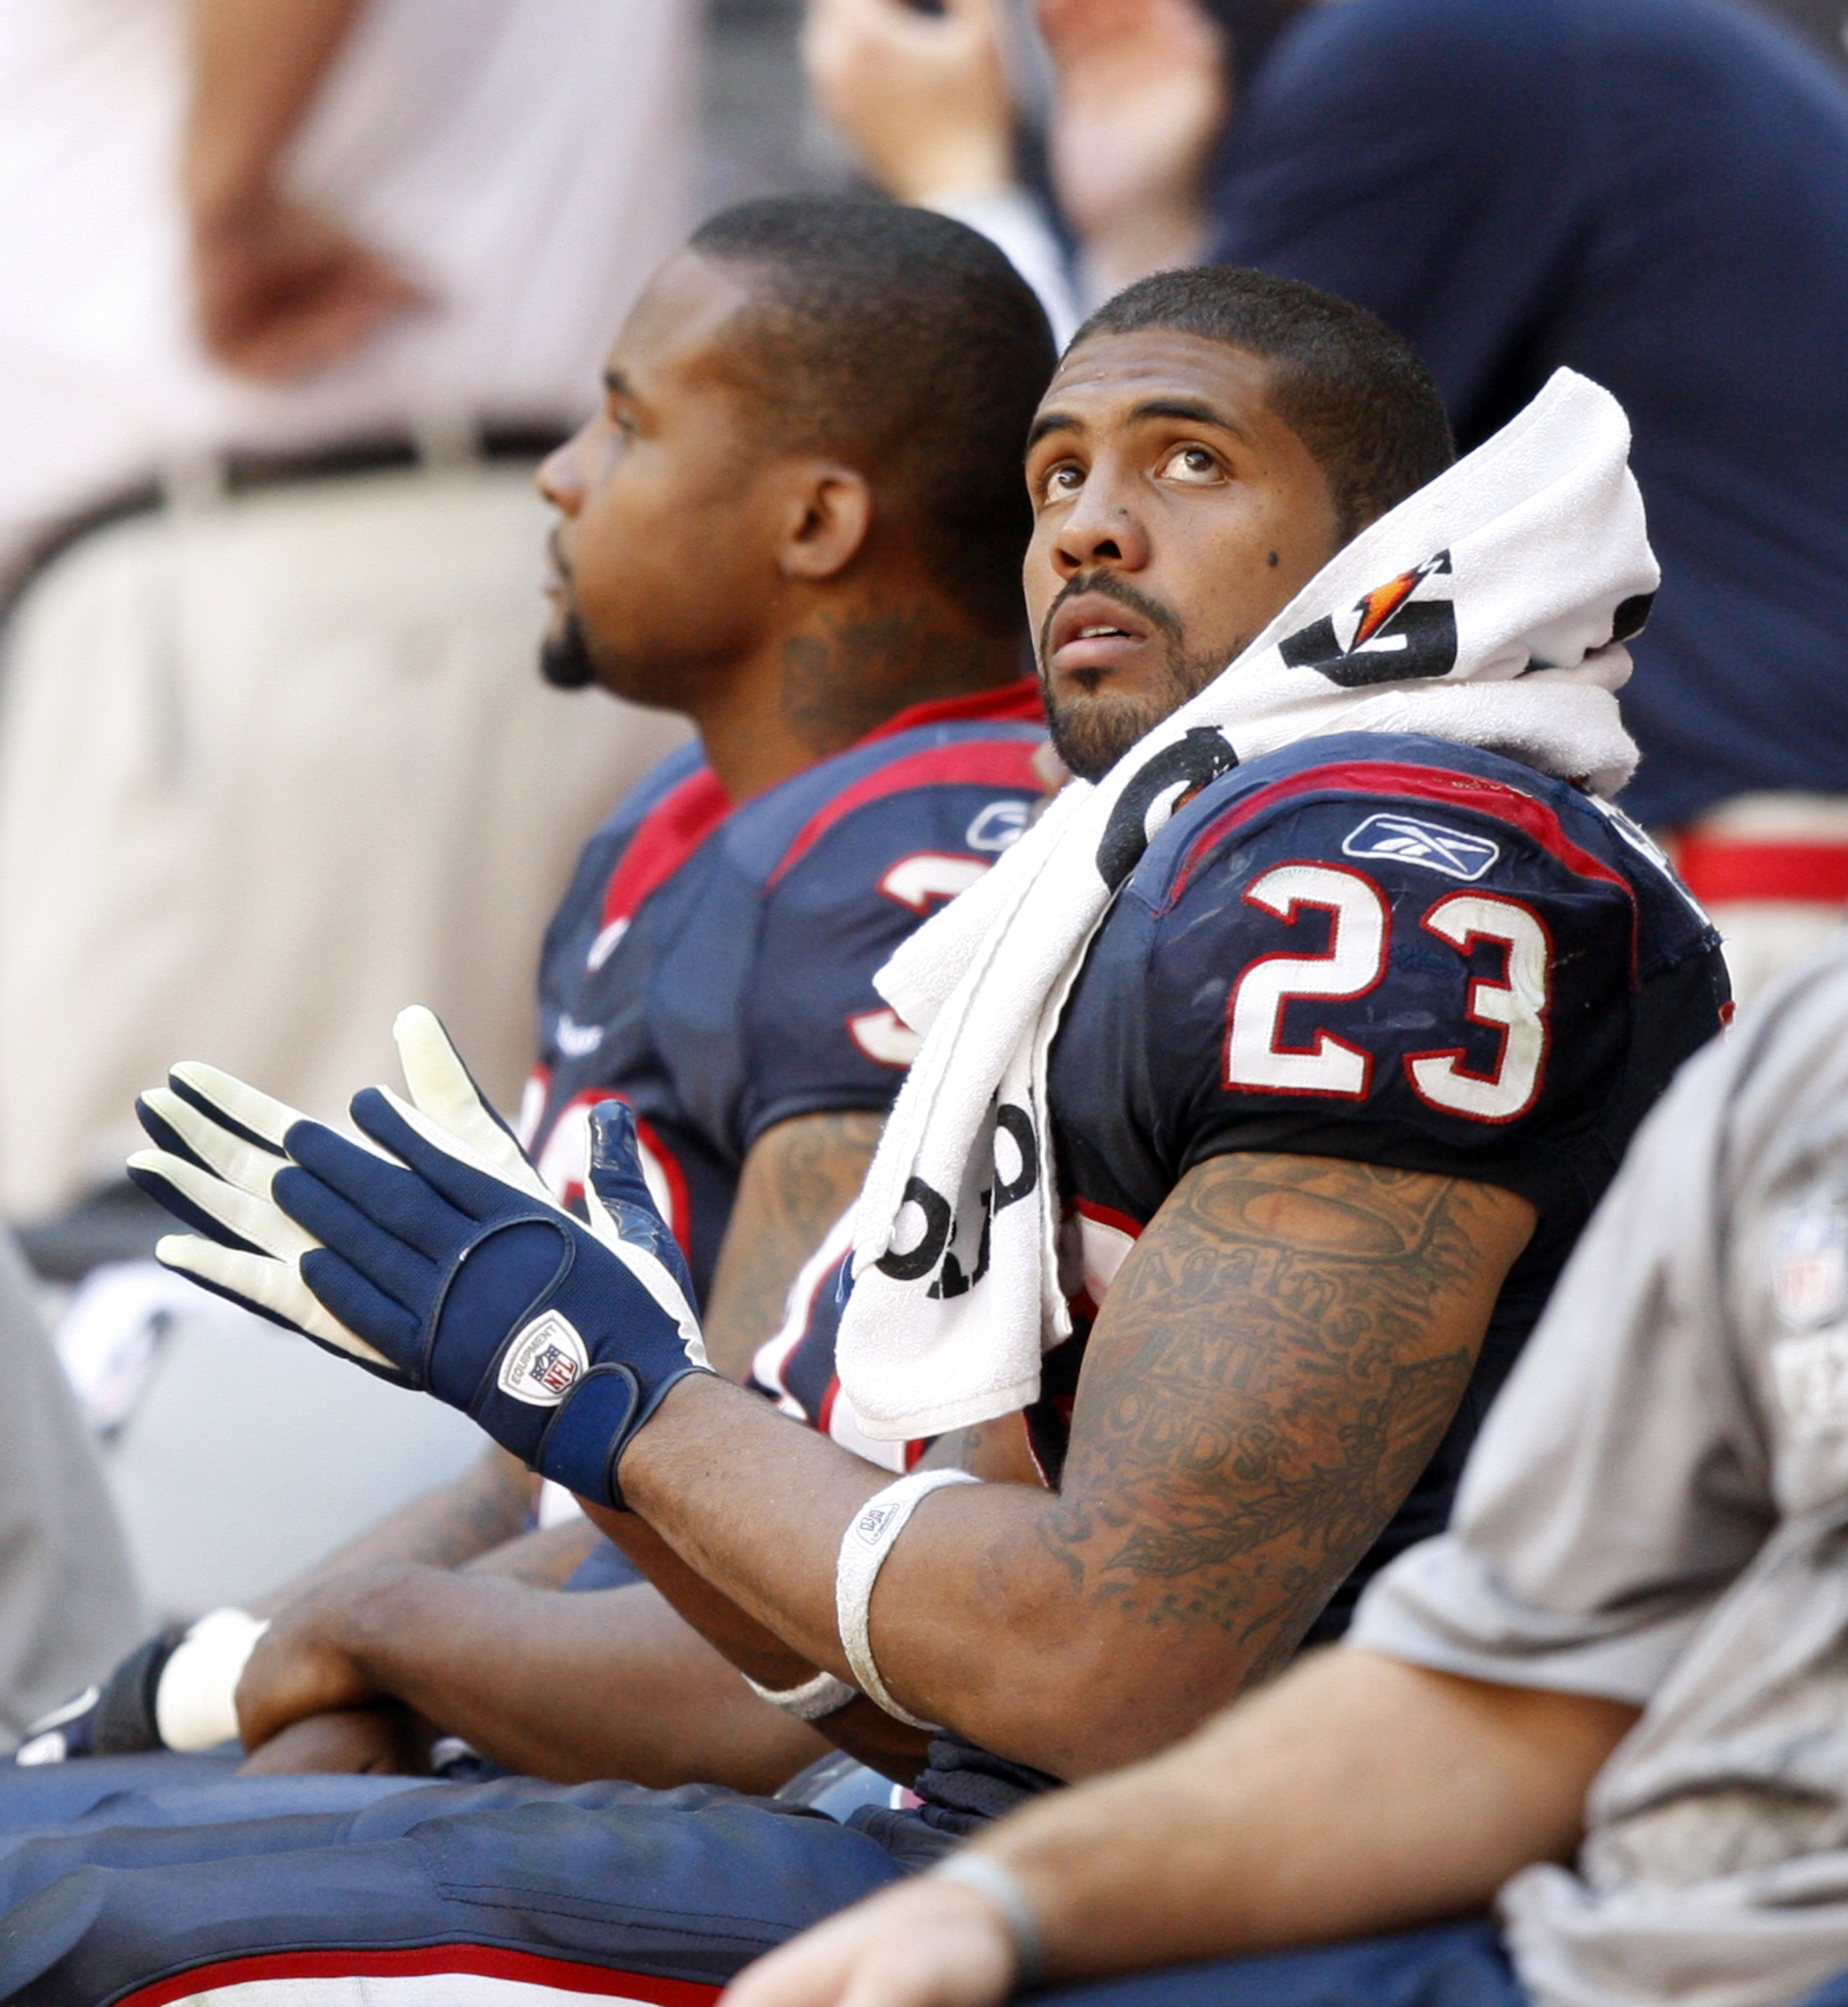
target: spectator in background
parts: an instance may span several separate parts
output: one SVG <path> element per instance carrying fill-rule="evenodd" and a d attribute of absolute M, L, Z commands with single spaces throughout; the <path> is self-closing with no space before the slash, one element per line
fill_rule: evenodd
<path fill-rule="evenodd" d="M 125 1550 L 99 1470 L 95 1451 L 38 1316 L 29 1275 L 9 1236 L 0 1229 L 0 1377 L 9 1397 L 0 1403 L 0 1752 L 12 1749 L 35 1719 L 86 1682 L 103 1677 L 136 1636 L 143 1624 Z"/>
<path fill-rule="evenodd" d="M 1838 924 L 1848 884 L 1848 410 L 1840 394 L 1843 330 L 1848 324 L 1848 91 L 1825 60 L 1730 0 L 1350 0 L 1302 5 L 1266 52 L 1263 13 L 1229 12 L 1236 115 L 1209 172 L 1225 113 L 1224 34 L 1199 0 L 1043 0 L 1039 13 L 1060 76 L 1049 139 L 1053 175 L 1095 288 L 1197 254 L 1302 279 L 1369 307 L 1416 344 L 1434 372 L 1464 448 L 1490 434 L 1561 363 L 1603 382 L 1625 405 L 1665 586 L 1624 707 L 1645 759 L 1624 806 L 1677 845 L 1684 875 L 1720 922 L 1741 996 Z M 880 104 L 912 56 L 899 31 L 979 49 L 993 33 L 994 0 L 948 0 L 942 23 L 920 19 L 898 0 L 813 0 L 817 90 L 876 171 L 907 199 L 925 199 L 938 160 L 976 159 L 975 128 L 996 115 L 972 55 L 960 93 L 938 79 L 936 127 L 913 97 L 904 119 L 882 120 Z"/>
<path fill-rule="evenodd" d="M 386 1063 L 379 1028 L 411 996 L 439 1003 L 501 1094 L 513 1091 L 530 1047 L 530 976 L 542 926 L 583 836 L 682 728 L 644 712 L 586 707 L 537 686 L 531 667 L 541 622 L 532 467 L 581 414 L 609 329 L 685 229 L 695 10 L 692 0 L 0 0 L 0 566 L 13 580 L 0 757 L 0 1210 L 51 1214 L 116 1172 L 132 1095 L 178 1049 L 229 1050 L 314 1106 Z"/>

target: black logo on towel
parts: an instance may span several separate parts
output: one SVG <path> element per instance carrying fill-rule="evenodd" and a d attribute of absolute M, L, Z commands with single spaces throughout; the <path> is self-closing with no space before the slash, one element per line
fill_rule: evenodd
<path fill-rule="evenodd" d="M 1388 682 L 1441 677 L 1455 668 L 1458 651 L 1455 606 L 1449 598 L 1417 598 L 1413 596 L 1427 579 L 1452 572 L 1450 555 L 1447 549 L 1368 593 L 1350 610 L 1356 623 L 1350 638 L 1343 644 L 1332 617 L 1322 619 L 1285 639 L 1278 646 L 1282 659 L 1289 667 L 1313 668 L 1341 687 L 1352 688 Z"/>
<path fill-rule="evenodd" d="M 917 1207 L 923 1230 L 911 1247 L 902 1250 L 890 1249 L 874 1264 L 880 1272 L 899 1282 L 916 1282 L 940 1269 L 926 1293 L 933 1299 L 952 1298 L 966 1293 L 983 1278 L 989 1264 L 992 1223 L 994 1215 L 1032 1193 L 1039 1182 L 1039 1166 L 1035 1134 L 1026 1111 L 1012 1104 L 1000 1104 L 996 1111 L 996 1144 L 1004 1136 L 1011 1140 L 1018 1162 L 1010 1176 L 996 1162 L 994 1183 L 979 1194 L 982 1224 L 972 1266 L 966 1272 L 954 1249 L 958 1223 L 950 1201 L 921 1179 L 913 1176 L 905 1188 L 905 1204 Z"/>
<path fill-rule="evenodd" d="M 1150 841 L 1146 821 L 1151 808 L 1165 792 L 1180 786 L 1176 807 L 1210 781 L 1238 767 L 1237 754 L 1218 726 L 1197 726 L 1151 756 L 1129 781 L 1113 809 L 1095 857 L 1096 869 L 1113 891 L 1139 862 Z"/>

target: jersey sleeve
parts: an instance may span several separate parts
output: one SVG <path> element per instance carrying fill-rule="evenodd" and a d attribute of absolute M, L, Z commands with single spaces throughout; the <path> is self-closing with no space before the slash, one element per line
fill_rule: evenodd
<path fill-rule="evenodd" d="M 1237 1150 L 1336 1157 L 1483 1181 L 1518 1192 L 1541 1210 L 1609 1176 L 1603 1113 L 1619 1081 L 1632 1024 L 1638 916 L 1630 881 L 1541 816 L 1530 833 L 1491 816 L 1378 796 L 1325 799 L 1283 810 L 1255 828 L 1204 829 L 1190 843 L 1146 923 L 1146 1009 L 1122 1032 L 1138 1040 L 1130 1073 L 1141 1130 L 1171 1180 L 1209 1157 Z"/>
<path fill-rule="evenodd" d="M 872 978 L 902 940 L 948 901 L 979 878 L 1022 828 L 1039 788 L 1029 766 L 1035 742 L 1025 739 L 956 750 L 945 767 L 987 778 L 917 781 L 880 793 L 873 782 L 865 800 L 833 804 L 798 839 L 768 884 L 743 1028 L 746 1046 L 739 1143 L 744 1151 L 770 1127 L 802 1114 L 848 1109 L 884 1112 L 894 1099 L 919 1043 L 876 992 Z"/>

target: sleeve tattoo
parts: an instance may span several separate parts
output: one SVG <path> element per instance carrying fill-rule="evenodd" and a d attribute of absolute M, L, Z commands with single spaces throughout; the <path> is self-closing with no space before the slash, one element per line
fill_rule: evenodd
<path fill-rule="evenodd" d="M 1041 1521 L 1042 1537 L 1088 1597 L 1156 1625 L 1212 1626 L 1229 1635 L 1250 1680 L 1281 1663 L 1403 1501 L 1448 1426 L 1468 1383 L 1494 1298 L 1532 1215 L 1511 1237 L 1509 1195 L 1464 1181 L 1327 1159 L 1243 1153 L 1209 1160 L 1183 1180 L 1123 1268 L 1087 1349 L 1060 1496 Z"/>
<path fill-rule="evenodd" d="M 884 1122 L 883 1115 L 862 1111 L 838 1111 L 796 1117 L 768 1130 L 750 1150 L 714 1277 L 704 1328 L 712 1363 L 730 1378 L 742 1380 L 759 1346 L 774 1335 L 783 1319 L 788 1292 L 799 1272 L 857 1195 Z"/>

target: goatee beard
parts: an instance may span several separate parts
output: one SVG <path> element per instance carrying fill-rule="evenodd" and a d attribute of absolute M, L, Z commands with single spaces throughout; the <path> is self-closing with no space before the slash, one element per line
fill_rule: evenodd
<path fill-rule="evenodd" d="M 1096 696 L 1057 704 L 1047 695 L 1049 734 L 1054 750 L 1074 776 L 1095 782 L 1103 778 L 1140 739 L 1215 679 L 1226 665 L 1218 655 L 1188 657 L 1172 648 L 1166 653 L 1158 688 L 1136 695 Z"/>
<path fill-rule="evenodd" d="M 562 628 L 548 634 L 541 647 L 538 665 L 541 677 L 548 686 L 563 690 L 577 690 L 590 686 L 597 681 L 596 670 L 577 614 L 568 614 Z"/>

